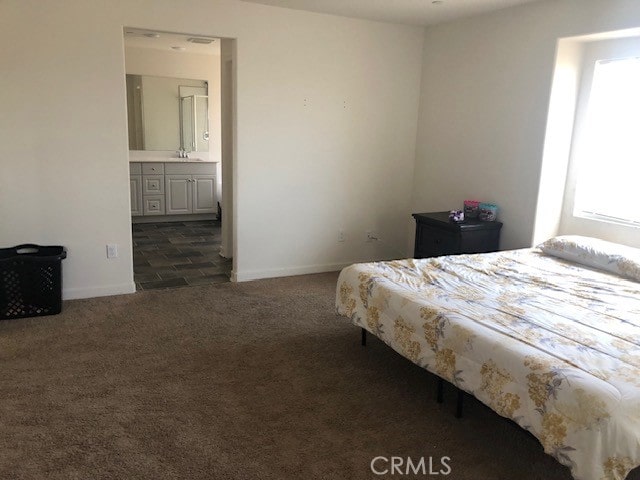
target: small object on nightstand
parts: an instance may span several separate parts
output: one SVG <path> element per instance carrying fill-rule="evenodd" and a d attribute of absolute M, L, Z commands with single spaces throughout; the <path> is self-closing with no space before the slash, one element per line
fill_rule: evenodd
<path fill-rule="evenodd" d="M 449 214 L 449 220 L 453 222 L 463 222 L 465 218 L 464 213 L 462 210 L 451 210 Z"/>
<path fill-rule="evenodd" d="M 479 219 L 483 221 L 495 221 L 497 217 L 498 206 L 494 204 L 488 203 L 481 203 L 479 207 Z"/>
<path fill-rule="evenodd" d="M 465 220 L 461 222 L 453 222 L 449 220 L 449 212 L 443 212 L 416 213 L 412 215 L 416 221 L 416 231 L 414 257 L 421 258 L 460 254 L 483 253 L 499 250 L 499 240 L 502 223 L 497 221 L 489 222 L 484 222 L 477 219 L 470 219 L 465 216 Z"/>
<path fill-rule="evenodd" d="M 480 201 L 472 200 L 464 200 L 464 209 L 465 217 L 468 219 L 478 218 Z"/>

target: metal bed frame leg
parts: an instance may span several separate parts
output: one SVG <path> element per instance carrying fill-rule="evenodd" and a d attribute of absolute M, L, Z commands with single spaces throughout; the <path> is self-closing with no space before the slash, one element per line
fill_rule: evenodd
<path fill-rule="evenodd" d="M 463 414 L 463 409 L 464 393 L 461 389 L 457 389 L 457 402 L 455 416 L 457 418 L 462 418 Z M 444 381 L 442 378 L 438 377 L 437 380 L 437 390 L 436 399 L 439 404 L 443 403 Z M 363 347 L 366 346 L 367 340 L 367 330 L 361 327 L 361 344 Z"/>
<path fill-rule="evenodd" d="M 462 390 L 458 389 L 457 396 L 457 403 L 455 417 L 458 418 L 462 418 L 463 414 L 463 407 L 464 393 Z"/>
<path fill-rule="evenodd" d="M 457 402 L 455 416 L 457 418 L 462 418 L 463 414 L 463 409 L 464 393 L 461 389 L 457 389 Z M 442 378 L 438 377 L 437 380 L 437 390 L 436 399 L 439 404 L 443 403 L 444 381 Z M 363 347 L 366 346 L 367 340 L 367 331 L 365 328 L 361 328 L 361 344 Z"/>

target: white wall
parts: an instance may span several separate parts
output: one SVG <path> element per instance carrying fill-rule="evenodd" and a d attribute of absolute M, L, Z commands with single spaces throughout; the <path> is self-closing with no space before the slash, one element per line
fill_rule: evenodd
<path fill-rule="evenodd" d="M 133 291 L 129 208 L 123 26 L 237 39 L 237 138 L 235 178 L 236 275 L 240 279 L 331 269 L 354 260 L 381 258 L 405 254 L 406 222 L 414 156 L 423 33 L 420 29 L 268 7 L 234 0 L 149 0 L 131 1 L 65 0 L 44 3 L 40 0 L 3 0 L 0 4 L 0 56 L 3 65 L 0 80 L 0 159 L 2 166 L 0 180 L 0 245 L 28 242 L 66 245 L 70 254 L 63 264 L 65 298 Z M 383 241 L 365 245 L 362 240 L 365 229 L 377 230 Z M 106 260 L 105 243 L 120 244 L 120 258 Z M 345 228 L 348 240 L 341 244 L 336 241 L 338 228 Z"/>
<path fill-rule="evenodd" d="M 549 105 L 542 160 L 533 234 L 532 245 L 536 245 L 558 234 L 560 229 L 564 198 L 575 119 L 575 114 L 581 71 L 579 67 L 582 55 L 581 43 L 567 39 L 558 41 Z"/>
<path fill-rule="evenodd" d="M 640 26 L 640 3 L 636 0 L 551 0 L 528 4 L 429 28 L 426 33 L 423 63 L 422 94 L 412 205 L 412 211 L 446 210 L 461 206 L 465 197 L 496 202 L 501 208 L 499 216 L 504 223 L 501 245 L 503 249 L 530 246 L 532 242 L 549 101 L 558 38 Z"/>

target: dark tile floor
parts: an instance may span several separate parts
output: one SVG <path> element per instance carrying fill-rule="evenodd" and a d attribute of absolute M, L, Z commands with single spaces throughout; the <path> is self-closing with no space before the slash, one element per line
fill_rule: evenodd
<path fill-rule="evenodd" d="M 219 256 L 221 232 L 220 221 L 201 221 L 136 224 L 132 225 L 133 235 L 134 277 L 137 290 L 180 287 L 228 282 L 232 265 L 231 260 Z"/>

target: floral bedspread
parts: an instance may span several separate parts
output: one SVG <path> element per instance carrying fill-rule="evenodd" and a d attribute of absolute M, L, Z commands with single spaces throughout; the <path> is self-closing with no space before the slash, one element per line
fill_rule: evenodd
<path fill-rule="evenodd" d="M 451 256 L 418 260 L 413 259 L 352 265 L 341 272 L 337 286 L 337 312 L 375 335 L 408 359 L 472 394 L 499 414 L 515 421 L 538 438 L 545 451 L 570 468 L 574 478 L 583 480 L 624 479 L 630 470 L 640 464 L 640 283 L 546 255 L 536 248 L 487 254 Z"/>

